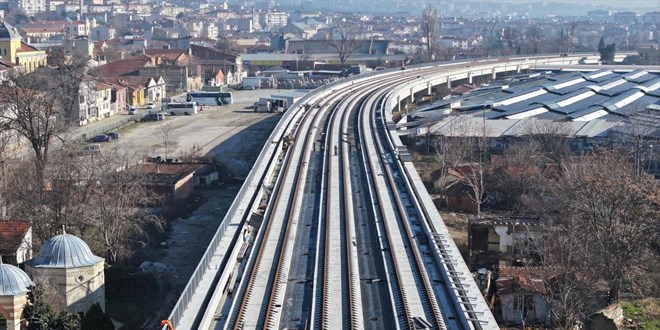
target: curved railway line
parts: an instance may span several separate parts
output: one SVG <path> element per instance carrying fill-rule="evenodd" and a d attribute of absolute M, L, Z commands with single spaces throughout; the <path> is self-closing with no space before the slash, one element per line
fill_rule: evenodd
<path fill-rule="evenodd" d="M 260 155 L 259 159 L 171 316 L 177 328 L 228 329 L 496 329 L 497 325 L 413 166 L 396 132 L 392 111 L 401 109 L 401 104 L 432 93 L 433 87 L 486 75 L 495 76 L 528 69 L 544 61 L 577 61 L 578 56 L 510 59 L 425 66 L 354 77 L 313 91 L 287 111 Z M 202 276 L 211 269 L 215 259 L 217 269 L 210 282 Z M 199 298 L 199 309 L 184 308 Z"/>

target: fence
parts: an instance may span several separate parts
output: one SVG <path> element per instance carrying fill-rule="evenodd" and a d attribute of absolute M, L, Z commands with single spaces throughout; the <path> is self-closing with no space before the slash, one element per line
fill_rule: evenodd
<path fill-rule="evenodd" d="M 78 129 L 78 132 L 82 140 L 86 140 L 100 134 L 114 130 L 133 121 L 140 120 L 142 116 L 134 115 L 130 115 L 128 116 L 124 116 L 119 120 L 114 120 L 103 125 L 97 125 L 86 127 L 88 126 L 83 126 Z"/>

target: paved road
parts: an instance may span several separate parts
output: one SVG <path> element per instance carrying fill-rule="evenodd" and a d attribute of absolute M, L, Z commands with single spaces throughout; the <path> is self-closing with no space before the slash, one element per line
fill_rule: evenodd
<path fill-rule="evenodd" d="M 174 135 L 177 144 L 170 153 L 167 158 L 176 158 L 197 144 L 202 150 L 201 154 L 215 157 L 226 166 L 235 176 L 244 177 L 250 170 L 265 140 L 279 120 L 282 114 L 260 113 L 253 112 L 252 105 L 259 97 L 268 96 L 277 92 L 272 90 L 257 90 L 255 91 L 240 91 L 234 92 L 234 104 L 228 106 L 216 107 L 205 106 L 204 111 L 192 116 L 165 116 L 165 121 L 128 124 L 119 130 L 121 137 L 118 141 L 102 144 L 102 148 L 108 148 L 117 146 L 128 148 L 143 156 L 165 156 L 163 147 L 157 138 L 157 134 L 163 123 L 170 123 L 174 128 Z M 96 125 L 101 125 L 102 121 Z"/>

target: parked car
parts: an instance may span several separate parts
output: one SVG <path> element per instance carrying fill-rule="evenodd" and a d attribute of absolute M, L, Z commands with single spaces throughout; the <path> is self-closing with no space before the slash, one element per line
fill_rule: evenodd
<path fill-rule="evenodd" d="M 153 109 L 155 108 L 155 104 L 151 102 L 147 104 L 147 108 L 149 109 Z"/>
<path fill-rule="evenodd" d="M 119 139 L 120 135 L 118 132 L 105 132 L 107 133 L 103 133 L 108 136 L 113 140 Z"/>
<path fill-rule="evenodd" d="M 111 137 L 107 135 L 103 134 L 100 134 L 90 139 L 90 142 L 109 142 L 111 141 Z"/>
<path fill-rule="evenodd" d="M 156 121 L 160 121 L 165 119 L 164 115 L 160 113 L 156 114 L 148 114 L 142 118 L 141 119 L 140 121 L 143 122 Z"/>
<path fill-rule="evenodd" d="M 100 145 L 96 144 L 91 144 L 83 147 L 79 150 L 79 154 L 82 155 L 89 155 L 98 154 L 101 152 L 101 148 Z"/>

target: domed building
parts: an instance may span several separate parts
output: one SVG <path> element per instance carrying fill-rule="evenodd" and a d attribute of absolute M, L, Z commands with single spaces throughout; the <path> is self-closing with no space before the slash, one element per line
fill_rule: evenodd
<path fill-rule="evenodd" d="M 28 287 L 34 284 L 25 272 L 18 267 L 8 264 L 3 264 L 0 257 L 0 313 L 4 318 L 5 321 L 0 321 L 0 329 L 4 322 L 7 330 L 20 330 L 22 313 L 27 300 Z"/>
<path fill-rule="evenodd" d="M 28 260 L 25 264 L 27 274 L 37 283 L 43 285 L 49 305 L 55 310 L 66 310 L 73 313 L 85 313 L 94 304 L 98 303 L 105 312 L 104 260 L 104 259 L 93 254 L 87 244 L 81 238 L 65 233 L 51 238 L 44 243 L 35 258 Z"/>

